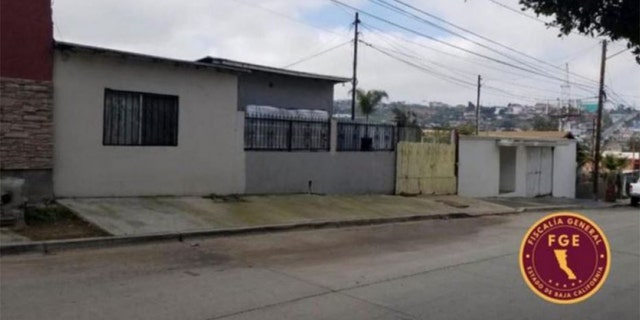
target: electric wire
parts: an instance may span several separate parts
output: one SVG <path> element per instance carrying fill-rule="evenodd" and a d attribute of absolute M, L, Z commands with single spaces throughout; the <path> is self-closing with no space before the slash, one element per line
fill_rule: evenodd
<path fill-rule="evenodd" d="M 295 62 L 288 64 L 281 68 L 286 69 L 304 62 L 308 61 L 337 49 L 353 42 L 353 38 L 352 40 L 347 41 L 331 47 L 314 54 L 307 56 L 295 61 Z"/>
<path fill-rule="evenodd" d="M 485 59 L 517 69 L 542 76 L 551 79 L 559 80 L 564 82 L 565 80 L 554 76 L 542 73 L 538 71 L 523 67 L 492 57 L 452 44 L 434 37 L 407 27 L 370 13 L 356 8 L 337 0 L 329 0 L 337 5 L 341 5 L 374 19 L 414 34 L 456 49 Z M 576 87 L 591 93 L 592 89 L 576 83 L 573 83 Z"/>

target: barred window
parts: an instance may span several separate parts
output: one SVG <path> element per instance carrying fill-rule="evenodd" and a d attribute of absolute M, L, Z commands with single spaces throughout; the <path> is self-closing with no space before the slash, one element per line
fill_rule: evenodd
<path fill-rule="evenodd" d="M 103 144 L 115 146 L 177 146 L 179 101 L 178 96 L 134 92 L 105 89 L 104 104 Z"/>

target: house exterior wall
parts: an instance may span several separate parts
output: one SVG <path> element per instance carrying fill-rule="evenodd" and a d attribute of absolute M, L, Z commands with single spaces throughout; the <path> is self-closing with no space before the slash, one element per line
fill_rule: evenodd
<path fill-rule="evenodd" d="M 576 198 L 576 185 L 577 165 L 576 161 L 577 151 L 577 144 L 574 140 L 569 145 L 559 146 L 555 146 L 553 154 L 554 158 L 553 163 L 554 178 L 553 179 L 553 197 Z"/>
<path fill-rule="evenodd" d="M 24 179 L 23 196 L 29 201 L 39 201 L 53 197 L 51 173 L 53 154 L 53 89 L 52 85 L 53 43 L 51 11 L 51 4 L 49 0 L 0 0 L 0 176 Z"/>
<path fill-rule="evenodd" d="M 53 149 L 53 89 L 51 82 L 26 79 L 0 78 L 0 166 L 2 170 L 8 170 L 51 169 L 52 165 Z"/>
<path fill-rule="evenodd" d="M 459 158 L 458 181 L 458 195 L 470 197 L 486 197 L 495 196 L 499 195 L 500 152 L 499 148 L 494 140 L 468 140 L 461 137 L 459 141 Z"/>
<path fill-rule="evenodd" d="M 0 74 L 3 78 L 28 79 L 38 81 L 50 81 L 52 76 L 53 26 L 51 15 L 51 0 L 0 0 L 0 53 Z"/>
<path fill-rule="evenodd" d="M 243 111 L 247 105 L 265 105 L 282 108 L 293 109 L 316 109 L 325 110 L 331 113 L 333 106 L 333 93 L 334 83 L 327 81 L 315 79 L 310 79 L 281 75 L 256 72 L 248 74 L 244 74 L 240 76 L 238 86 L 238 110 Z"/>
<path fill-rule="evenodd" d="M 304 193 L 308 192 L 308 182 L 312 181 L 311 192 L 323 194 L 390 194 L 394 193 L 395 175 L 395 152 L 276 152 L 246 151 L 246 194 L 271 194 Z"/>
<path fill-rule="evenodd" d="M 243 113 L 236 112 L 237 98 L 237 76 L 208 70 L 200 70 L 158 62 L 150 62 L 88 54 L 56 51 L 54 62 L 55 117 L 54 189 L 55 195 L 61 197 L 109 196 L 193 195 L 242 193 L 244 189 Z M 103 146 L 103 128 L 104 94 L 105 88 L 121 90 L 177 95 L 179 99 L 178 145 L 174 147 L 124 146 Z"/>

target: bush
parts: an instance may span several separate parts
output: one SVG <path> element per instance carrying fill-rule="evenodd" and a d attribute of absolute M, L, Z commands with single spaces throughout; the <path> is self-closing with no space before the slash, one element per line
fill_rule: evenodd
<path fill-rule="evenodd" d="M 75 218 L 75 215 L 68 209 L 64 207 L 56 205 L 50 205 L 52 206 L 36 207 L 27 208 L 25 212 L 25 221 L 28 225 L 31 224 L 54 223 L 62 221 L 66 221 Z"/>

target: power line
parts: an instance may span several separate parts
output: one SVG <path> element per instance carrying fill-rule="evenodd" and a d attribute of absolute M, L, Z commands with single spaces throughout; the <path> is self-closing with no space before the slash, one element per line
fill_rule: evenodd
<path fill-rule="evenodd" d="M 435 71 L 433 69 L 397 56 L 368 42 L 360 41 L 360 42 L 384 55 L 408 65 L 424 72 L 432 76 L 460 86 L 472 88 L 476 88 L 476 84 L 463 79 L 461 79 Z M 548 99 L 536 97 L 535 99 L 531 97 L 514 94 L 505 90 L 491 86 L 484 86 L 487 88 L 503 94 L 499 94 L 493 93 L 493 95 L 508 97 L 514 97 L 520 99 L 531 101 L 546 100 L 550 100 Z"/>
<path fill-rule="evenodd" d="M 387 49 L 388 51 L 413 59 L 420 61 L 423 61 L 445 70 L 445 71 L 452 72 L 459 74 L 463 76 L 470 76 L 468 75 L 476 76 L 476 74 L 469 71 L 463 71 L 452 66 L 445 65 L 432 60 L 421 57 L 416 54 L 410 54 L 398 49 L 394 44 L 387 41 L 384 39 L 382 40 L 396 50 Z M 547 88 L 543 88 L 530 86 L 519 84 L 511 83 L 506 81 L 494 80 L 489 80 L 492 81 L 499 82 L 514 86 L 528 89 L 532 89 L 538 91 L 548 93 L 552 91 Z M 410 52 L 412 50 L 404 50 Z"/>
<path fill-rule="evenodd" d="M 329 33 L 341 36 L 342 37 L 346 37 L 345 35 L 335 31 L 325 28 L 311 24 L 305 21 L 300 19 L 278 11 L 254 3 L 250 4 L 245 2 L 241 0 L 233 0 L 236 2 L 243 5 L 248 7 L 261 9 L 263 10 L 287 19 L 293 22 L 323 31 Z"/>
<path fill-rule="evenodd" d="M 371 48 L 380 53 L 387 56 L 404 63 L 415 68 L 425 71 L 435 77 L 460 85 L 465 85 L 470 86 L 475 88 L 475 84 L 470 82 L 437 72 L 432 69 L 396 56 L 390 53 L 385 50 L 379 48 L 370 43 L 361 40 L 360 42 L 366 46 Z"/>
<path fill-rule="evenodd" d="M 495 0 L 488 0 L 491 2 L 497 5 L 510 11 L 544 24 L 545 26 L 557 29 L 561 29 L 557 26 L 552 23 L 553 22 L 548 22 L 541 19 L 536 16 L 531 15 L 527 14 L 524 12 L 515 8 L 513 8 L 503 3 L 499 2 Z M 576 35 L 587 38 L 592 39 L 593 39 L 593 37 L 586 35 L 578 33 L 571 33 L 572 35 Z"/>
<path fill-rule="evenodd" d="M 566 55 L 560 58 L 552 59 L 552 61 L 562 61 L 566 63 L 574 60 L 578 57 L 589 52 L 595 48 L 599 48 L 601 44 L 596 42 L 595 44 L 592 44 L 585 48 L 578 51 L 576 51 L 568 55 Z"/>
<path fill-rule="evenodd" d="M 294 62 L 282 67 L 282 68 L 286 69 L 298 64 L 308 61 L 317 57 L 325 54 L 351 43 L 353 40 L 351 39 L 347 41 L 331 47 L 320 52 L 311 55 L 300 59 Z"/>
<path fill-rule="evenodd" d="M 511 74 L 517 76 L 521 78 L 526 78 L 532 81 L 536 75 L 533 76 L 533 77 L 498 68 L 493 66 L 484 64 L 481 62 L 473 62 L 462 56 L 449 52 L 444 51 L 433 47 L 431 47 L 419 42 L 412 41 L 408 39 L 381 32 L 382 30 L 368 24 L 362 23 L 363 27 L 368 30 L 380 37 L 388 39 L 392 41 L 394 39 L 412 44 L 419 47 L 437 52 L 460 60 L 466 63 L 475 65 L 492 70 L 498 71 L 498 72 Z M 415 52 L 403 46 L 399 45 L 402 48 L 407 51 L 411 52 L 415 55 L 419 55 Z M 564 84 L 566 80 L 554 80 Z M 447 69 L 453 69 L 449 66 L 446 66 Z M 494 80 L 493 78 L 488 80 Z M 591 93 L 591 90 L 587 91 Z"/>
<path fill-rule="evenodd" d="M 632 48 L 628 48 L 621 50 L 607 57 L 606 59 L 610 59 L 622 53 L 631 49 Z"/>
<path fill-rule="evenodd" d="M 491 2 L 495 4 L 508 10 L 528 18 L 535 21 L 544 23 L 547 26 L 556 27 L 552 25 L 551 25 L 547 22 L 535 16 L 529 15 L 524 12 L 506 5 L 502 3 L 495 0 L 488 0 Z"/>
<path fill-rule="evenodd" d="M 405 16 L 410 17 L 418 21 L 426 24 L 470 42 L 485 49 L 524 65 L 534 70 L 541 72 L 546 72 L 538 68 L 503 52 L 486 45 L 473 40 L 459 33 L 453 31 L 416 15 L 383 0 L 370 0 L 371 2 Z M 464 28 L 458 26 L 425 11 L 400 1 L 395 0 L 395 1 L 416 11 L 440 21 L 452 26 L 458 29 L 471 34 L 486 41 L 491 42 L 499 46 L 507 48 L 520 54 L 527 55 L 520 52 L 516 51 L 490 39 L 484 37 Z"/>
<path fill-rule="evenodd" d="M 418 8 L 400 0 L 392 0 L 415 11 L 423 14 L 455 28 L 468 33 L 483 40 L 491 43 L 540 63 L 552 68 L 565 72 L 562 68 L 518 50 L 493 40 L 463 27 L 461 27 L 453 23 L 428 12 L 422 9 Z M 383 3 L 412 16 L 415 17 L 415 16 L 402 9 L 390 4 L 384 0 L 369 0 L 375 3 Z M 438 28 L 481 46 L 487 48 L 487 47 L 465 37 L 459 35 L 443 27 L 438 26 Z M 540 70 L 528 64 L 490 48 L 489 50 L 493 51 L 510 58 L 515 61 L 517 61 L 535 69 Z M 592 82 L 597 83 L 595 80 L 577 74 L 573 75 Z M 416 17 L 430 25 L 437 26 L 429 21 Z"/>
<path fill-rule="evenodd" d="M 360 10 L 354 7 L 337 0 L 329 0 L 337 4 L 361 13 L 376 20 L 380 21 L 406 31 L 431 40 L 456 49 L 501 64 L 509 66 L 516 69 L 543 76 L 552 79 L 562 81 L 566 81 L 557 77 L 526 68 L 498 59 L 461 47 L 436 38 L 434 37 L 407 27 L 377 16 L 368 12 Z M 589 92 L 592 90 L 587 88 L 580 84 L 574 83 L 577 87 Z"/>

